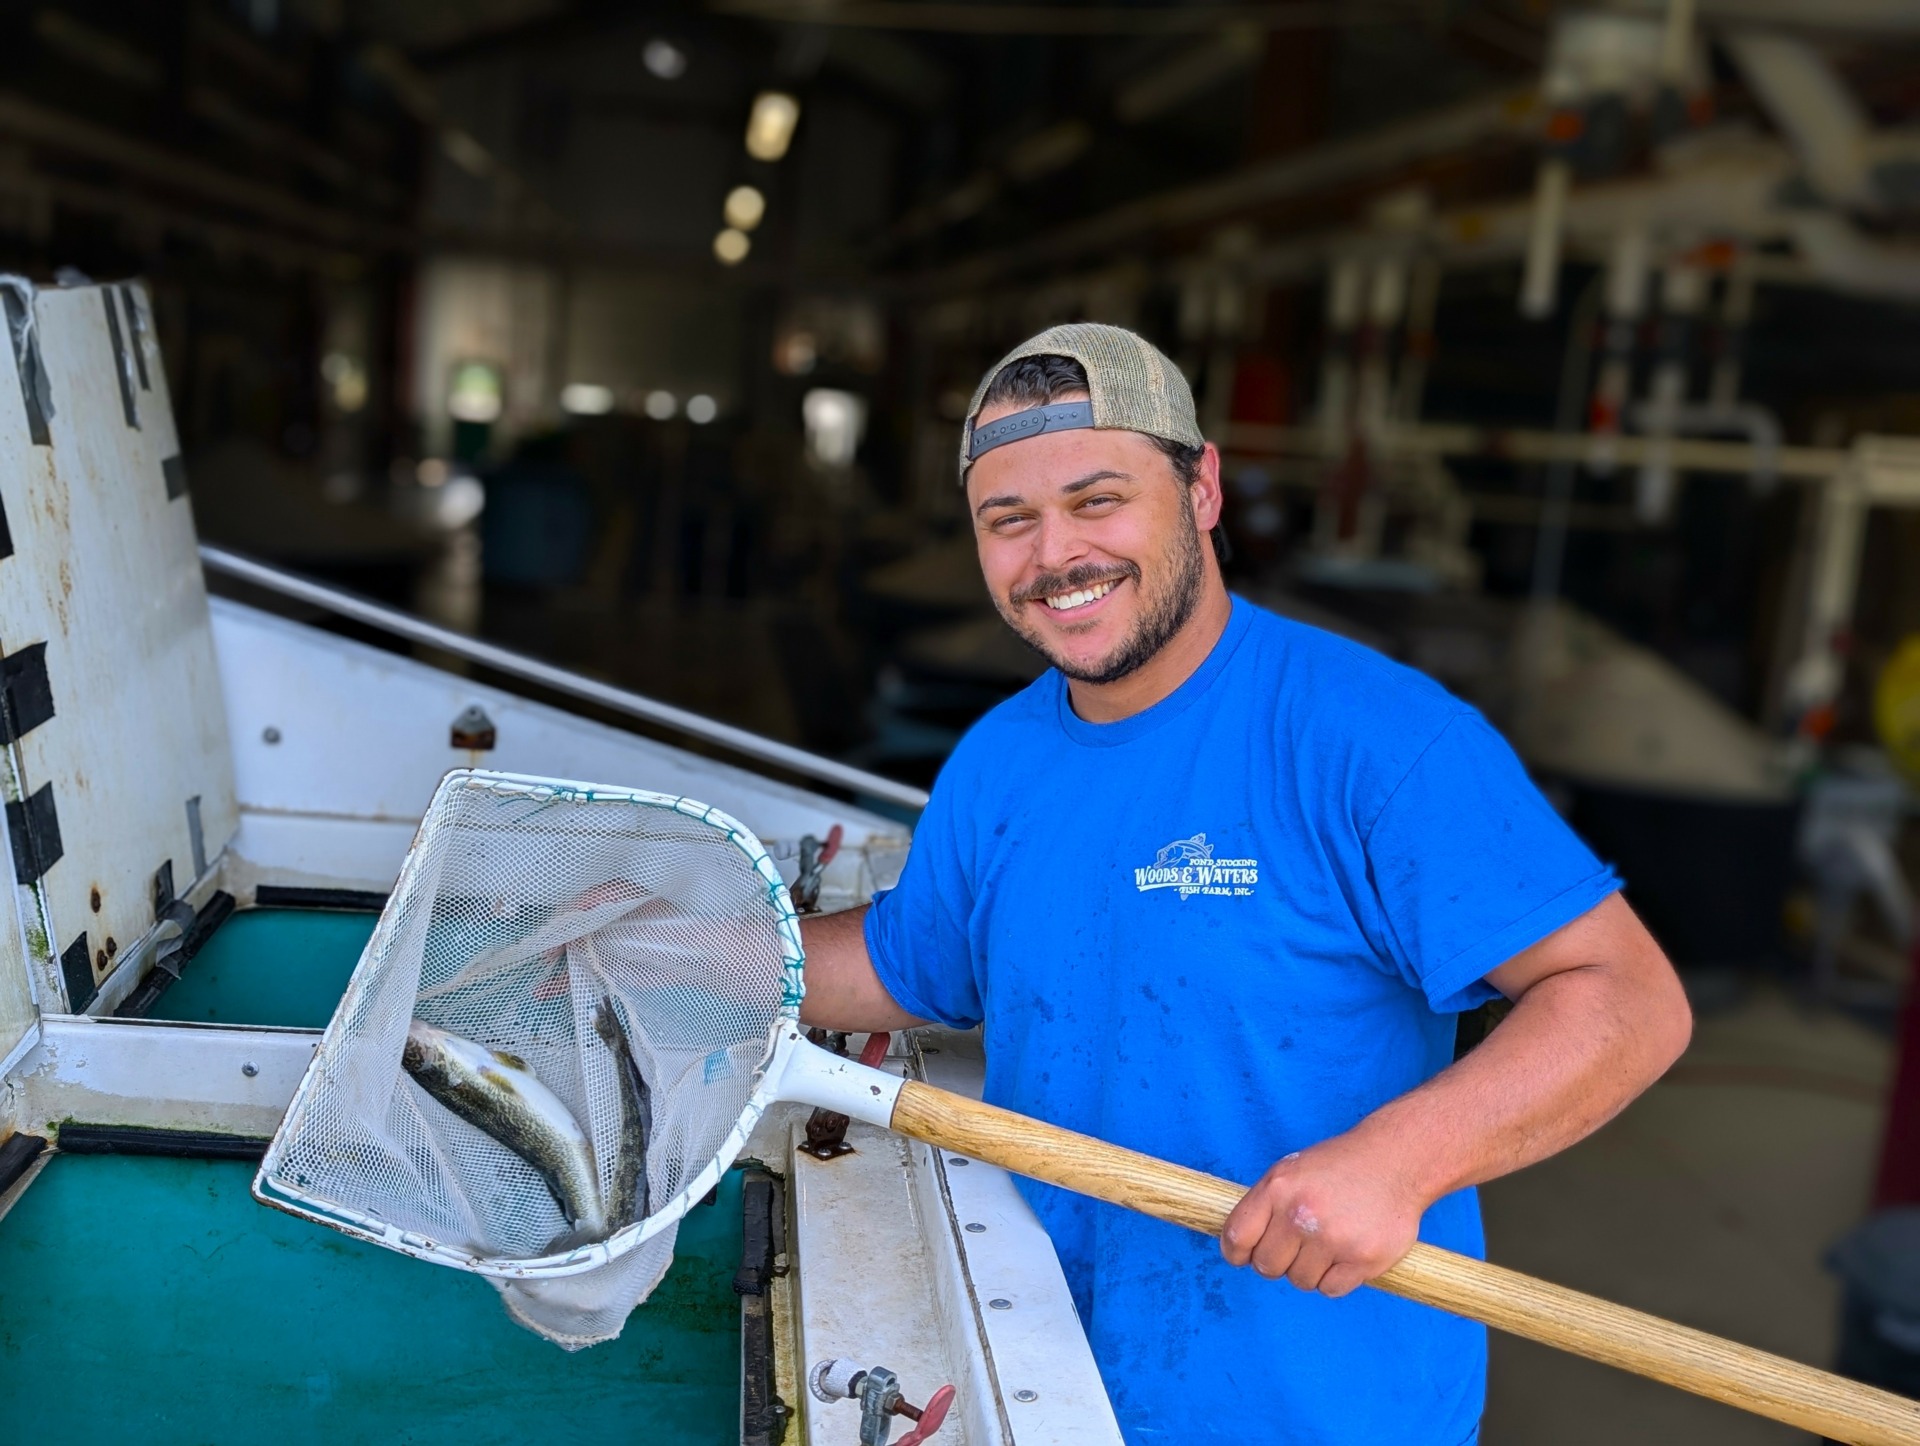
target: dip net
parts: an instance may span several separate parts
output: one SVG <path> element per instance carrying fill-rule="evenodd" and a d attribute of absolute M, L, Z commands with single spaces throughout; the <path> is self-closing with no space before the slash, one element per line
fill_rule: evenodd
<path fill-rule="evenodd" d="M 679 1218 L 710 1190 L 741 1149 L 759 1110 L 750 1106 L 775 1026 L 797 1017 L 803 967 L 796 917 L 777 869 L 753 835 L 723 813 L 685 798 L 459 770 L 439 785 L 382 916 L 254 1182 L 258 1199 L 376 1243 L 492 1278 L 518 1321 L 570 1349 L 612 1338 L 668 1269 Z M 574 1221 L 522 1139 L 486 1113 L 451 1107 L 402 1064 L 414 1020 L 507 1058 L 488 1067 L 514 1081 L 532 1074 L 585 1135 L 603 1209 L 620 1200 L 623 1169 L 635 1218 Z M 615 1010 L 644 1090 L 644 1168 L 634 1169 L 631 1087 L 623 1094 L 620 1050 L 595 1023 Z"/>

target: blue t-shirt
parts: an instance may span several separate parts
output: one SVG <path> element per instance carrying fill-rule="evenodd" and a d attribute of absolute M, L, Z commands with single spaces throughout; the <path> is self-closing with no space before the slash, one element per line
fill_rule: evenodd
<path fill-rule="evenodd" d="M 865 934 L 878 977 L 904 1010 L 960 1028 L 985 1021 L 986 1098 L 995 1104 L 1246 1184 L 1284 1155 L 1344 1131 L 1451 1062 L 1457 1012 L 1493 996 L 1486 973 L 1607 897 L 1619 883 L 1546 804 L 1507 745 L 1476 712 L 1421 675 L 1330 634 L 1279 618 L 1236 598 L 1225 633 L 1196 673 L 1160 704 L 1117 723 L 1088 724 L 1073 713 L 1063 677 L 1053 671 L 977 723 L 943 769 L 897 888 L 875 899 Z M 1478 1325 L 1368 1289 L 1336 1301 L 1227 1266 L 1211 1238 L 1025 1180 L 1021 1186 L 1052 1237 L 1128 1442 L 1459 1443 L 1473 1439 L 1484 1398 L 1485 1332 Z M 1421 1238 L 1473 1256 L 1484 1251 L 1476 1197 L 1469 1189 L 1437 1201 L 1422 1221 Z"/>

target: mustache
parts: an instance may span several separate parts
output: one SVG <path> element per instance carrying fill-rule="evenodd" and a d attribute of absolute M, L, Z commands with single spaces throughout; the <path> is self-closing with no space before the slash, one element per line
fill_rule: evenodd
<path fill-rule="evenodd" d="M 1140 571 L 1136 564 L 1124 564 L 1119 567 L 1089 563 L 1077 566 L 1061 573 L 1046 573 L 1027 584 L 1010 592 L 1009 599 L 1012 604 L 1018 605 L 1045 597 L 1073 591 L 1111 581 L 1140 580 Z"/>

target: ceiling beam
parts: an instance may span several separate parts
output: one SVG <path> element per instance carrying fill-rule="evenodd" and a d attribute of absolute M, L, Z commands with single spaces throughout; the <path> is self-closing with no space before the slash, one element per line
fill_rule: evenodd
<path fill-rule="evenodd" d="M 1358 179 L 1383 176 L 1410 165 L 1492 140 L 1520 140 L 1532 136 L 1536 114 L 1536 93 L 1529 87 L 1503 90 L 1376 129 L 1291 152 L 1210 179 L 1140 198 L 1025 241 L 907 280 L 909 290 L 932 293 L 968 290 L 1022 269 L 1056 264 L 1091 253 L 1133 246 L 1144 237 L 1168 229 L 1216 221 Z"/>
<path fill-rule="evenodd" d="M 1423 7 L 1414 0 L 1335 0 L 1331 3 L 1215 3 L 1186 6 L 1077 6 L 993 3 L 943 3 L 939 0 L 765 0 L 709 0 L 711 12 L 781 23 L 992 36 L 1150 36 L 1192 33 L 1247 26 L 1273 30 L 1312 29 L 1408 22 L 1423 18 Z"/>
<path fill-rule="evenodd" d="M 313 204 L 281 188 L 239 176 L 226 169 L 147 142 L 126 133 L 13 95 L 0 94 L 0 134 L 14 137 L 47 152 L 70 155 L 103 164 L 209 202 L 281 224 L 312 241 L 378 247 L 398 243 L 405 230 L 379 217 Z"/>

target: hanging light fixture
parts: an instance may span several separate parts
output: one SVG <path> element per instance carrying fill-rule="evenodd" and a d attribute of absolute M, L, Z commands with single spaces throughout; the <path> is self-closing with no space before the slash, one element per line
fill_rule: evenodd
<path fill-rule="evenodd" d="M 723 212 L 727 225 L 743 232 L 752 231 L 763 218 L 766 210 L 766 202 L 763 193 L 754 186 L 744 184 L 735 187 L 729 192 L 724 203 Z"/>
<path fill-rule="evenodd" d="M 663 37 L 656 37 L 647 43 L 642 53 L 643 64 L 648 71 L 657 78 L 670 81 L 678 78 L 686 71 L 688 62 L 686 54 L 682 49 Z"/>
<path fill-rule="evenodd" d="M 747 256 L 751 247 L 750 238 L 742 231 L 729 226 L 718 233 L 713 242 L 714 254 L 721 263 L 729 266 L 737 264 Z"/>
<path fill-rule="evenodd" d="M 765 91 L 756 96 L 751 111 L 745 137 L 746 150 L 752 158 L 765 162 L 776 162 L 784 156 L 790 144 L 800 113 L 799 102 L 791 95 L 776 91 Z"/>

